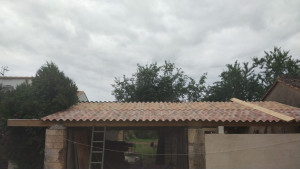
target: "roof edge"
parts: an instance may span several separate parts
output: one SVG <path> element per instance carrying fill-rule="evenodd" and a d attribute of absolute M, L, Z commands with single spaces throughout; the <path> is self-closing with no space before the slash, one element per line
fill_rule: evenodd
<path fill-rule="evenodd" d="M 165 101 L 95 101 L 91 100 L 93 101 L 80 101 L 77 103 L 185 103 L 200 102 L 208 102 L 206 101 L 198 101 L 184 102 L 185 101 L 181 102 L 177 102 Z"/>
<path fill-rule="evenodd" d="M 270 94 L 273 89 L 274 87 L 275 89 L 275 87 L 279 81 L 279 77 L 275 82 L 267 91 L 261 99 L 261 101 L 264 101 L 269 94 Z"/>
<path fill-rule="evenodd" d="M 267 125 L 274 126 L 282 125 L 291 126 L 300 126 L 300 123 L 295 121 L 289 122 L 280 121 L 278 122 L 273 121 L 261 122 L 263 121 L 255 122 L 240 122 L 242 121 L 236 122 L 230 122 L 224 121 L 226 122 L 206 121 L 134 121 L 136 122 L 130 121 L 100 121 L 102 122 L 96 121 L 43 121 L 39 119 L 8 119 L 7 125 L 13 127 L 49 127 L 56 124 L 60 124 L 67 127 L 91 127 L 96 126 L 119 127 L 197 127 L 208 126 L 212 127 L 223 126 L 263 126 Z"/>
<path fill-rule="evenodd" d="M 275 87 L 277 84 L 277 83 L 281 83 L 287 86 L 295 89 L 300 91 L 300 88 L 296 86 L 292 85 L 288 83 L 281 79 L 284 79 L 284 75 L 283 77 L 278 77 L 274 83 L 268 90 L 262 98 L 261 100 L 264 101 L 266 98 L 271 92 Z"/>
<path fill-rule="evenodd" d="M 288 86 L 297 90 L 300 90 L 300 88 L 296 86 L 290 84 L 280 79 L 278 81 L 286 85 L 287 86 Z"/>

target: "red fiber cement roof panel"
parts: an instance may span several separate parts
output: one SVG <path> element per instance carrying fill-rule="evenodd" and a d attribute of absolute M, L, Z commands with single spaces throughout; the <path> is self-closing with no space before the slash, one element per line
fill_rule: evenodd
<path fill-rule="evenodd" d="M 153 102 L 144 103 L 140 102 L 123 103 L 121 102 L 83 102 L 75 105 L 66 110 L 55 113 L 42 118 L 43 121 L 181 121 L 195 121 L 236 122 L 277 122 L 281 120 L 277 118 L 252 108 L 246 107 L 240 104 L 232 102 L 187 102 L 181 103 Z M 300 120 L 300 109 L 295 107 L 290 106 L 275 102 L 251 102 L 251 103 L 295 118 L 297 122 Z"/>

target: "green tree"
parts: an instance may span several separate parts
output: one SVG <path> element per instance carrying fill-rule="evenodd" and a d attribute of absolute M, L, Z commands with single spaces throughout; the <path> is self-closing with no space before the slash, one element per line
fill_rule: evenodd
<path fill-rule="evenodd" d="M 61 72 L 55 64 L 51 62 L 52 63 L 47 63 L 38 70 L 35 77 L 33 78 L 32 85 L 28 84 L 23 84 L 17 87 L 16 90 L 10 91 L 1 91 L 0 105 L 1 119 L 1 129 L 2 133 L 9 133 L 6 144 L 0 147 L 1 155 L 5 158 L 14 162 L 22 169 L 43 169 L 45 128 L 33 128 L 13 127 L 7 128 L 6 123 L 7 119 L 25 119 L 40 118 L 49 114 L 51 114 L 61 110 L 66 109 L 72 105 L 77 103 L 77 88 L 75 84 L 72 80 L 65 76 L 63 72 Z"/>
<path fill-rule="evenodd" d="M 175 102 L 188 100 L 191 101 L 196 101 L 200 100 L 203 96 L 205 89 L 204 83 L 205 83 L 206 74 L 202 75 L 198 83 L 190 77 L 184 74 L 184 73 L 180 68 L 176 68 L 174 63 L 170 63 L 165 60 L 165 65 L 159 66 L 155 63 L 148 65 L 144 66 L 138 65 L 137 72 L 131 76 L 133 77 L 128 78 L 124 75 L 122 80 L 117 78 L 115 80 L 115 84 L 113 84 L 114 90 L 112 93 L 115 97 L 117 101 L 134 101 L 149 102 L 151 101 L 156 102 L 160 101 L 169 102 Z M 163 153 L 164 137 L 163 132 L 158 131 L 158 142 L 157 153 Z M 137 130 L 134 132 L 136 136 L 149 136 L 153 137 L 156 133 Z M 164 158 L 158 156 L 156 160 L 157 164 L 163 164 Z"/>
<path fill-rule="evenodd" d="M 184 73 L 180 68 L 176 68 L 174 63 L 170 63 L 166 61 L 164 65 L 159 66 L 155 63 L 148 65 L 144 66 L 138 65 L 137 72 L 135 73 L 129 78 L 123 75 L 123 79 L 115 78 L 115 84 L 111 85 L 115 88 L 112 93 L 115 97 L 117 101 L 167 101 L 171 101 L 175 102 L 188 100 L 191 101 L 197 101 L 201 99 L 205 90 L 205 82 L 206 74 L 202 75 L 198 83 L 190 77 L 184 74 Z"/>
<path fill-rule="evenodd" d="M 52 63 L 47 63 L 38 70 L 35 77 L 33 78 L 32 82 L 33 94 L 34 100 L 39 102 L 40 107 L 36 117 L 39 118 L 59 111 L 68 108 L 72 105 L 78 103 L 77 91 L 78 89 L 75 83 L 68 77 L 66 77 L 64 73 L 59 70 L 55 64 L 51 62 Z"/>
<path fill-rule="evenodd" d="M 248 62 L 242 65 L 236 61 L 233 65 L 231 64 L 226 65 L 227 69 L 220 74 L 221 80 L 216 82 L 212 85 L 208 87 L 207 93 L 204 100 L 213 101 L 229 101 L 233 97 L 248 101 L 255 100 L 260 100 L 264 94 L 275 81 L 278 77 L 286 75 L 291 76 L 300 76 L 300 60 L 296 59 L 295 60 L 289 55 L 289 51 L 285 51 L 280 48 L 274 47 L 273 51 L 265 52 L 265 56 L 261 58 L 255 57 L 252 60 L 251 67 Z"/>
<path fill-rule="evenodd" d="M 242 66 L 237 61 L 233 64 L 227 64 L 226 66 L 227 70 L 223 71 L 220 76 L 221 80 L 216 82 L 211 86 L 208 87 L 207 94 L 204 100 L 211 101 L 228 101 L 234 97 L 240 99 L 249 101 L 250 100 L 259 100 L 263 92 L 263 87 L 259 81 L 258 75 L 254 73 L 254 68 L 252 65 L 250 68 L 248 63 L 243 63 Z"/>
<path fill-rule="evenodd" d="M 265 52 L 265 56 L 261 58 L 255 57 L 253 59 L 253 64 L 258 70 L 256 71 L 259 71 L 260 79 L 265 88 L 265 91 L 273 84 L 278 77 L 289 75 L 287 76 L 300 76 L 300 60 L 298 59 L 293 59 L 291 55 L 289 55 L 289 51 L 282 50 L 281 48 L 275 47 L 274 47 L 273 51 Z"/>
<path fill-rule="evenodd" d="M 0 109 L 2 118 L 1 121 L 1 132 L 6 136 L 5 141 L 0 150 L 2 158 L 6 159 L 18 164 L 19 168 L 23 168 L 27 169 L 32 168 L 43 168 L 43 154 L 41 150 L 43 149 L 44 133 L 44 129 L 38 128 L 30 128 L 14 127 L 8 128 L 6 122 L 7 119 L 22 119 L 31 118 L 36 113 L 34 113 L 38 106 L 38 104 L 33 101 L 32 92 L 32 86 L 27 84 L 22 84 L 16 88 L 16 90 L 2 92 L 3 97 L 0 102 Z"/>

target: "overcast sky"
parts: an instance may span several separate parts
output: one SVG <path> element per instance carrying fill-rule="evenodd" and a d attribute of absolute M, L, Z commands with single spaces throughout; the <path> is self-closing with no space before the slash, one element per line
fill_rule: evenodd
<path fill-rule="evenodd" d="M 149 64 L 155 62 L 161 64 L 166 60 L 175 63 L 177 67 L 181 67 L 186 74 L 197 80 L 203 73 L 208 72 L 208 84 L 218 80 L 219 73 L 225 69 L 225 64 L 232 63 L 236 60 L 242 61 L 248 61 L 255 56 L 263 57 L 263 52 L 272 50 L 274 46 L 279 46 L 286 50 L 290 50 L 290 54 L 299 59 L 300 53 L 300 0 L 283 1 L 273 0 L 244 1 L 240 0 L 230 1 L 226 0 L 188 1 L 166 0 L 133 1 L 129 0 L 82 1 L 74 0 L 27 0 L 23 1 L 7 0 L 0 0 L 0 66 L 8 66 L 10 71 L 5 74 L 9 76 L 34 76 L 37 70 L 48 61 L 53 61 L 68 76 L 74 80 L 80 90 L 84 90 L 91 101 L 111 101 L 115 99 L 111 94 L 114 77 L 120 77 L 124 74 L 129 76 L 136 71 L 137 64 Z"/>

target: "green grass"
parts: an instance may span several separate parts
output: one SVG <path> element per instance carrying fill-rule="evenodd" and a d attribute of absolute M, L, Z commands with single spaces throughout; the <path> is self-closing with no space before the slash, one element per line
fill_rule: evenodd
<path fill-rule="evenodd" d="M 146 154 L 155 154 L 156 152 L 156 148 L 154 148 L 150 147 L 150 144 L 134 144 L 136 145 L 135 150 L 135 152 Z"/>
<path fill-rule="evenodd" d="M 132 138 L 125 141 L 136 142 L 145 142 L 149 143 L 150 146 L 150 142 L 153 142 L 157 140 L 158 139 L 150 139 L 136 138 Z"/>
<path fill-rule="evenodd" d="M 155 154 L 157 150 L 157 148 L 154 148 L 150 146 L 150 143 L 153 142 L 157 142 L 157 139 L 149 139 L 137 138 L 133 138 L 125 141 L 132 142 L 135 144 L 135 152 L 139 153 L 148 154 Z"/>
<path fill-rule="evenodd" d="M 156 154 L 155 156 L 157 149 L 158 148 L 154 148 L 150 147 L 150 143 L 148 144 L 140 144 L 136 143 L 135 146 L 136 146 L 135 148 L 135 152 L 139 154 L 136 154 L 136 156 L 139 156 L 142 160 L 144 165 L 155 164 Z M 147 154 L 149 155 L 144 155 Z"/>
<path fill-rule="evenodd" d="M 152 142 L 156 142 L 156 144 L 158 140 L 156 139 L 149 139 L 137 138 L 134 138 L 126 140 L 127 142 L 131 142 L 135 144 L 135 150 L 134 150 L 136 154 L 126 154 L 129 156 L 139 156 L 142 160 L 144 165 L 156 164 L 155 163 L 157 149 L 156 147 L 154 148 L 150 146 L 151 141 Z M 149 155 L 144 155 L 147 154 Z M 151 154 L 153 155 L 150 155 Z"/>

